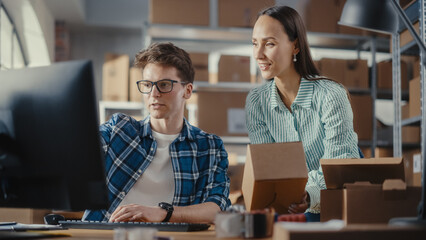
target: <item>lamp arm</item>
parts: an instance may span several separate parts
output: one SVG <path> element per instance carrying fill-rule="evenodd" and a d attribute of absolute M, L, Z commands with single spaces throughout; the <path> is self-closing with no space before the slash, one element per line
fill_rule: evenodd
<path fill-rule="evenodd" d="M 412 25 L 409 19 L 403 10 L 400 6 L 396 1 L 397 0 L 392 0 L 390 1 L 395 10 L 402 19 L 405 25 L 416 42 L 423 54 L 426 54 L 426 47 Z"/>

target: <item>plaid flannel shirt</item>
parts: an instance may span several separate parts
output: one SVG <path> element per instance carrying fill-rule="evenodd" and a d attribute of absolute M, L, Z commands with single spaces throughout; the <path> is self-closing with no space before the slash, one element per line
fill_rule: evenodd
<path fill-rule="evenodd" d="M 183 118 L 184 123 L 181 133 L 169 146 L 175 181 L 175 190 L 172 204 L 178 206 L 184 206 L 209 202 L 214 202 L 223 210 L 230 206 L 230 201 L 228 197 L 230 180 L 227 175 L 228 161 L 228 156 L 221 139 L 215 135 L 209 134 L 191 125 Z M 142 121 L 138 121 L 126 115 L 118 113 L 113 115 L 109 121 L 100 126 L 101 141 L 105 156 L 105 169 L 110 207 L 106 210 L 86 210 L 82 220 L 107 221 L 111 215 L 138 179 L 145 171 L 155 156 L 157 144 L 152 134 L 149 117 Z"/>

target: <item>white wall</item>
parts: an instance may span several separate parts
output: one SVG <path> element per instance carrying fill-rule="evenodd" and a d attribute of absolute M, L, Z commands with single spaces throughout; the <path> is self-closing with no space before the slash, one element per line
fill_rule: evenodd
<path fill-rule="evenodd" d="M 108 52 L 120 54 L 128 54 L 132 63 L 135 55 L 142 47 L 142 40 L 141 31 L 137 29 L 104 28 L 93 28 L 89 27 L 83 28 L 80 27 L 77 29 L 70 28 L 70 44 L 71 51 L 70 53 L 71 59 L 87 59 L 92 60 L 94 68 L 95 82 L 97 98 L 99 100 L 101 99 L 102 75 L 102 65 L 104 61 L 104 54 Z"/>

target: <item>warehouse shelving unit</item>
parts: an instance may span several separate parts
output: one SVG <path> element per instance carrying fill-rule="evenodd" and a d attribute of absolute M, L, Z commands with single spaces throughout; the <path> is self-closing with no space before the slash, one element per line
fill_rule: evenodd
<path fill-rule="evenodd" d="M 405 25 L 401 23 L 398 30 L 398 34 L 394 34 L 392 37 L 392 47 L 393 69 L 393 98 L 395 115 L 394 113 L 393 140 L 393 150 L 394 156 L 398 157 L 402 156 L 402 126 L 421 125 L 421 141 L 420 145 L 422 158 L 424 158 L 426 130 L 426 116 L 423 110 L 424 103 L 425 85 L 424 87 L 425 74 L 423 66 L 420 69 L 421 93 L 421 97 L 422 115 L 413 117 L 407 119 L 401 120 L 401 80 L 400 71 L 401 67 L 400 62 L 400 57 L 401 53 L 411 55 L 419 55 L 419 48 L 414 40 L 401 47 L 399 41 L 401 31 L 402 32 L 406 29 Z M 418 20 L 420 23 L 420 36 L 423 42 L 425 42 L 425 34 L 424 30 L 425 20 L 425 5 L 424 0 L 416 1 L 405 9 L 405 12 L 412 23 Z M 422 62 L 425 57 L 421 52 L 420 55 L 420 61 Z"/>
<path fill-rule="evenodd" d="M 225 54 L 248 56 L 252 56 L 251 45 L 252 28 L 227 28 L 218 26 L 218 6 L 217 0 L 210 0 L 210 25 L 205 27 L 195 26 L 163 24 L 155 24 L 145 23 L 142 33 L 142 46 L 146 48 L 151 42 L 158 41 L 169 41 L 183 48 L 189 52 L 197 52 Z M 352 94 L 363 95 L 370 95 L 372 99 L 372 116 L 373 136 L 371 141 L 359 141 L 360 147 L 371 147 L 374 156 L 374 150 L 378 144 L 377 139 L 377 131 L 375 114 L 375 101 L 377 97 L 391 99 L 392 90 L 377 90 L 376 77 L 376 52 L 385 52 L 389 50 L 389 40 L 372 36 L 349 35 L 333 33 L 326 33 L 308 32 L 308 41 L 312 49 L 332 49 L 356 51 L 359 59 L 362 51 L 367 51 L 371 53 L 371 58 L 372 64 L 370 77 L 371 85 L 371 89 L 348 89 Z M 211 84 L 207 82 L 194 82 L 194 90 L 208 89 L 210 91 L 216 91 L 226 89 L 234 91 L 247 91 L 260 85 L 261 84 L 241 83 L 223 83 Z M 234 144 L 245 144 L 249 143 L 248 137 L 241 137 L 221 136 L 225 143 Z M 251 64 L 251 74 L 256 73 L 257 67 L 253 58 Z M 99 109 L 102 114 L 104 107 L 113 108 L 111 105 L 105 104 Z M 130 108 L 134 107 L 133 103 L 129 103 Z M 123 108 L 127 109 L 124 103 Z"/>

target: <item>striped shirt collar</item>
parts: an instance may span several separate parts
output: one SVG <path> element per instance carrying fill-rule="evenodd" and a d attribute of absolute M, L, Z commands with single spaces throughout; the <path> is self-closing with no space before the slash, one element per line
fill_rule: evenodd
<path fill-rule="evenodd" d="M 307 109 L 311 109 L 313 90 L 313 82 L 305 79 L 301 77 L 301 80 L 297 96 L 293 104 L 298 105 Z M 278 90 L 275 83 L 275 80 L 272 80 L 272 82 L 270 86 L 271 88 L 271 109 L 273 109 L 279 107 L 282 102 L 280 97 L 278 93 Z"/>
<path fill-rule="evenodd" d="M 183 127 L 177 139 L 180 141 L 184 141 L 187 138 L 192 141 L 194 141 L 195 140 L 194 133 L 191 131 L 192 129 L 191 125 L 189 124 L 185 118 L 182 120 L 184 120 Z M 148 137 L 153 138 L 152 133 L 152 129 L 150 123 L 150 116 L 148 116 L 142 121 L 141 122 L 141 137 Z"/>

